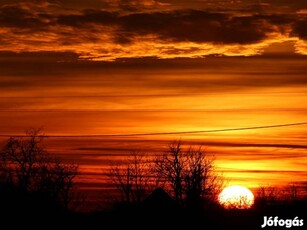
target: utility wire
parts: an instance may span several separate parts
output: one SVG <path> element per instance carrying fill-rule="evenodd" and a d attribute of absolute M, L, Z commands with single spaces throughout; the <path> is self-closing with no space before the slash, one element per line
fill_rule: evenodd
<path fill-rule="evenodd" d="M 172 132 L 163 132 L 141 133 L 134 133 L 128 134 L 130 133 L 122 134 L 104 134 L 82 135 L 44 135 L 44 137 L 49 138 L 86 138 L 107 137 L 125 137 L 144 136 L 148 136 L 169 135 L 188 134 L 209 133 L 225 132 L 238 131 L 250 130 L 263 129 L 278 128 L 283 127 L 298 126 L 307 125 L 307 122 L 302 122 L 298 123 L 291 123 L 281 124 L 262 126 L 243 127 L 237 128 L 216 129 L 208 130 L 184 131 Z M 0 137 L 26 137 L 26 135 L 18 135 L 0 134 Z"/>

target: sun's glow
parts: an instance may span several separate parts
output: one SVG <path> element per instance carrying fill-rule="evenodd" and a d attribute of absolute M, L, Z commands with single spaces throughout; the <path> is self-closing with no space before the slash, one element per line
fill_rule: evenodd
<path fill-rule="evenodd" d="M 221 205 L 228 209 L 234 208 L 235 209 L 247 209 L 251 207 L 253 205 L 254 201 L 254 196 L 252 192 L 247 188 L 243 186 L 230 186 L 226 188 L 220 193 L 220 194 L 218 198 Z"/>

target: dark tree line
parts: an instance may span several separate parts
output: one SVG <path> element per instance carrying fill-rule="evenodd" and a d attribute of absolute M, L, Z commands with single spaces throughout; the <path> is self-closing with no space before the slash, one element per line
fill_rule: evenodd
<path fill-rule="evenodd" d="M 71 201 L 74 181 L 74 179 L 78 173 L 78 166 L 74 164 L 64 164 L 58 159 L 53 157 L 46 152 L 43 144 L 44 136 L 40 134 L 40 130 L 31 129 L 27 131 L 25 137 L 12 137 L 7 140 L 0 154 L 0 192 L 8 194 L 12 191 L 17 191 L 21 194 L 35 195 L 37 197 L 41 197 L 62 207 L 68 209 Z"/>
<path fill-rule="evenodd" d="M 297 183 L 292 183 L 287 184 L 285 187 L 279 187 L 270 185 L 264 186 L 259 186 L 259 187 L 256 192 L 256 197 L 259 204 L 270 204 L 296 202 L 303 199 L 304 192 L 305 194 L 306 192 L 306 188 L 302 187 Z"/>
<path fill-rule="evenodd" d="M 200 204 L 200 201 L 213 201 L 215 200 L 223 185 L 222 177 L 218 174 L 214 167 L 214 158 L 209 156 L 201 147 L 195 148 L 191 147 L 184 149 L 181 142 L 177 142 L 170 145 L 168 151 L 152 159 L 135 155 L 126 163 L 128 164 L 112 166 L 110 170 L 109 175 L 114 184 L 118 189 L 121 195 L 121 201 L 127 204 L 139 204 L 146 196 L 149 192 L 158 187 L 162 187 L 171 194 L 176 202 L 182 205 L 193 206 Z"/>

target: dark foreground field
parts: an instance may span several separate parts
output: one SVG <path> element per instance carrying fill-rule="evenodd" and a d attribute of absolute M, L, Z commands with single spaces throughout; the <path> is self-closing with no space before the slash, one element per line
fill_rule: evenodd
<path fill-rule="evenodd" d="M 173 209 L 163 208 L 164 207 L 149 209 L 140 207 L 134 209 L 124 208 L 107 212 L 85 214 L 81 214 L 77 220 L 73 220 L 74 224 L 85 227 L 87 229 L 102 229 L 107 223 L 115 227 L 145 229 L 151 228 L 153 227 L 159 229 L 167 226 L 173 229 L 200 229 L 240 229 L 244 230 L 251 229 L 262 229 L 263 220 L 263 216 L 272 217 L 278 216 L 278 219 L 294 219 L 296 216 L 299 219 L 307 220 L 307 215 L 306 210 L 307 204 L 306 200 L 295 204 L 287 205 L 280 205 L 257 207 L 247 210 L 226 210 L 217 206 L 212 206 L 195 211 L 184 208 Z M 279 227 L 268 227 L 268 226 L 263 229 L 287 229 L 287 226 Z M 292 229 L 307 229 L 304 222 L 304 226 L 300 227 L 293 226 Z"/>
<path fill-rule="evenodd" d="M 293 219 L 297 217 L 304 220 L 304 225 L 300 227 L 294 226 L 290 229 L 306 229 L 306 225 L 307 215 L 306 216 L 307 200 L 299 201 L 286 204 L 279 204 L 263 205 L 257 204 L 252 208 L 248 210 L 226 210 L 217 205 L 205 204 L 197 208 L 183 208 L 164 200 L 163 202 L 154 200 L 143 203 L 141 206 L 135 207 L 118 206 L 109 210 L 86 213 L 70 212 L 65 211 L 45 202 L 40 202 L 35 197 L 35 202 L 28 198 L 17 200 L 13 203 L 2 202 L 0 205 L 2 226 L 8 226 L 12 229 L 105 229 L 120 229 L 159 229 L 167 227 L 174 229 L 240 229 L 244 230 L 251 229 L 262 229 L 263 219 L 264 216 L 271 217 L 278 216 L 278 219 Z M 289 229 L 285 226 L 281 227 L 267 227 L 263 229 Z"/>

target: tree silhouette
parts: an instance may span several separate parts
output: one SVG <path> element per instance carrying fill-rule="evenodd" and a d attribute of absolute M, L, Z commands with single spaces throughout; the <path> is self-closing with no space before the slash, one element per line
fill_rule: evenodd
<path fill-rule="evenodd" d="M 78 166 L 74 164 L 65 164 L 56 159 L 51 157 L 46 151 L 43 145 L 44 136 L 40 134 L 41 130 L 39 129 L 31 129 L 26 131 L 26 137 L 10 137 L 7 141 L 1 152 L 0 163 L 0 184 L 3 186 L 13 186 L 15 187 L 24 193 L 38 194 L 60 204 L 67 209 L 70 201 L 70 195 L 72 191 L 73 181 L 78 172 Z"/>
<path fill-rule="evenodd" d="M 270 185 L 266 186 L 260 186 L 258 189 L 257 193 L 257 197 L 258 201 L 262 204 L 271 204 L 275 203 L 281 199 L 283 195 L 283 191 L 277 187 L 275 186 Z"/>
<path fill-rule="evenodd" d="M 37 185 L 36 190 L 45 195 L 49 196 L 50 198 L 59 202 L 67 209 L 69 208 L 69 205 L 72 200 L 73 181 L 78 172 L 78 166 L 73 164 L 62 164 L 59 160 L 55 160 L 51 163 L 49 162 L 43 165 L 42 166 L 39 171 L 39 176 L 35 178 Z"/>
<path fill-rule="evenodd" d="M 294 183 L 289 183 L 287 187 L 288 187 L 287 192 L 287 199 L 289 199 L 291 201 L 297 201 L 299 199 L 300 195 L 300 191 L 298 185 Z"/>
<path fill-rule="evenodd" d="M 220 190 L 223 182 L 214 169 L 214 159 L 207 156 L 201 147 L 195 149 L 192 147 L 185 151 L 182 148 L 182 144 L 180 141 L 174 143 L 169 146 L 169 150 L 165 153 L 157 158 L 155 162 L 155 169 L 157 177 L 161 180 L 165 182 L 165 186 L 171 188 L 171 191 L 174 195 L 176 201 L 182 204 L 185 200 L 187 205 L 193 205 L 198 204 L 201 199 L 211 200 L 215 198 L 217 194 Z"/>
<path fill-rule="evenodd" d="M 186 166 L 186 159 L 182 150 L 181 149 L 181 143 L 177 142 L 169 146 L 169 152 L 165 153 L 160 157 L 156 159 L 155 164 L 155 169 L 157 173 L 158 179 L 162 178 L 161 182 L 162 181 L 166 183 L 170 186 L 173 193 L 174 197 L 177 202 L 182 202 L 183 198 L 183 192 L 184 174 L 183 170 Z"/>
<path fill-rule="evenodd" d="M 43 136 L 39 135 L 40 130 L 29 130 L 25 132 L 27 136 L 26 138 L 19 138 L 13 137 L 9 138 L 2 151 L 1 155 L 2 165 L 5 169 L 4 173 L 6 178 L 17 183 L 18 187 L 25 191 L 29 191 L 33 188 L 32 184 L 35 181 L 33 180 L 38 173 L 38 171 L 43 165 L 46 161 L 47 156 L 45 151 L 41 144 L 42 144 Z"/>
<path fill-rule="evenodd" d="M 129 158 L 126 165 L 114 165 L 110 168 L 110 172 L 108 174 L 111 180 L 117 188 L 121 195 L 121 201 L 126 204 L 130 205 L 134 205 L 139 204 L 145 197 L 150 187 L 149 162 L 142 156 L 134 154 Z"/>
<path fill-rule="evenodd" d="M 221 177 L 219 177 L 214 167 L 214 159 L 207 156 L 204 151 L 200 147 L 195 150 L 191 146 L 185 154 L 187 159 L 186 162 L 186 167 L 184 170 L 184 191 L 186 196 L 186 200 L 188 204 L 193 205 L 198 204 L 201 199 L 204 198 L 207 200 L 214 200 L 217 195 L 220 191 L 223 185 L 223 181 Z"/>
<path fill-rule="evenodd" d="M 170 191 L 177 203 L 192 206 L 200 205 L 200 201 L 205 199 L 211 201 L 215 199 L 218 193 L 222 189 L 223 182 L 214 169 L 214 158 L 208 157 L 201 147 L 195 149 L 192 147 L 183 151 L 181 142 L 175 142 L 169 146 L 169 150 L 165 153 L 155 159 L 154 162 L 150 162 L 149 159 L 145 159 L 141 156 L 135 154 L 123 165 L 113 165 L 110 169 L 108 175 L 115 186 L 120 193 L 122 202 L 128 204 L 139 204 L 150 190 L 154 190 L 153 185 L 157 187 L 161 186 Z"/>
<path fill-rule="evenodd" d="M 279 187 L 271 185 L 265 186 L 261 186 L 258 188 L 257 195 L 257 199 L 260 204 L 268 205 L 276 203 L 285 202 L 293 202 L 297 201 L 302 198 L 302 191 L 299 187 L 297 183 L 292 182 L 283 187 Z"/>

